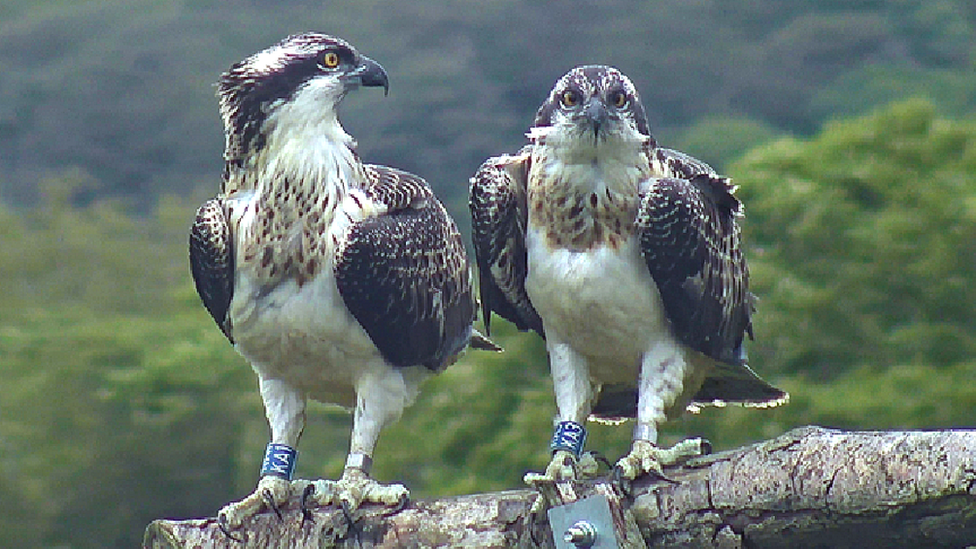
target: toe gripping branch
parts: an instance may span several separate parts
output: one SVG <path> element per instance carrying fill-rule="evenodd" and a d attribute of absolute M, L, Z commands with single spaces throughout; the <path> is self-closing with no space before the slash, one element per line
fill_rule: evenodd
<path fill-rule="evenodd" d="M 266 448 L 265 458 L 264 458 L 261 469 L 261 476 L 271 475 L 280 477 L 286 480 L 291 480 L 293 475 L 297 458 L 297 450 L 289 446 L 283 444 L 269 443 Z"/>
<path fill-rule="evenodd" d="M 556 427 L 550 445 L 550 449 L 552 453 L 562 450 L 571 452 L 578 460 L 582 453 L 587 433 L 584 426 L 574 421 L 560 421 Z"/>

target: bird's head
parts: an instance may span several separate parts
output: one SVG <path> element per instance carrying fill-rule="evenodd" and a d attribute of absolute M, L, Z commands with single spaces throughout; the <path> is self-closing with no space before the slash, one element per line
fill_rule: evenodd
<path fill-rule="evenodd" d="M 599 65 L 576 67 L 558 80 L 544 103 L 540 107 L 528 136 L 532 140 L 545 139 L 548 143 L 555 139 L 567 143 L 576 143 L 581 146 L 597 147 L 601 142 L 614 141 L 641 142 L 653 141 L 649 129 L 646 114 L 638 93 L 630 79 L 615 68 Z"/>
<path fill-rule="evenodd" d="M 315 126 L 322 122 L 333 123 L 339 128 L 336 117 L 338 105 L 348 92 L 361 86 L 381 86 L 388 92 L 388 76 L 382 66 L 360 53 L 344 40 L 324 34 L 309 32 L 294 35 L 235 64 L 221 76 L 218 86 L 220 109 L 228 139 L 228 157 L 241 157 L 250 150 L 263 148 L 270 125 L 279 124 L 286 118 L 290 124 Z"/>

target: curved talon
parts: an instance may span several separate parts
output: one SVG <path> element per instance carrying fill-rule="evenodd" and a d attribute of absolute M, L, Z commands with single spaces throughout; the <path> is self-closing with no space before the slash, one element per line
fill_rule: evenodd
<path fill-rule="evenodd" d="M 713 447 L 709 440 L 703 438 L 700 441 L 700 446 L 701 450 L 700 455 L 710 455 L 713 451 Z"/>
<path fill-rule="evenodd" d="M 609 469 L 607 470 L 612 470 L 614 466 L 606 456 L 601 453 L 597 451 L 591 451 L 587 453 L 589 453 L 593 459 L 597 462 L 605 465 Z"/>
<path fill-rule="evenodd" d="M 410 495 L 404 494 L 398 501 L 394 507 L 390 510 L 380 515 L 385 518 L 390 517 L 404 510 L 408 505 L 410 501 L 409 496 Z"/>
<path fill-rule="evenodd" d="M 361 540 L 362 530 L 357 526 L 355 518 L 353 516 L 353 512 L 348 502 L 344 499 L 340 499 L 339 502 L 343 515 L 347 523 L 348 532 L 350 532 L 361 545 Z"/>
<path fill-rule="evenodd" d="M 628 499 L 633 499 L 632 484 L 632 480 L 626 479 L 623 473 L 623 469 L 619 466 L 612 466 L 611 483 Z"/>
<path fill-rule="evenodd" d="M 274 511 L 280 521 L 283 521 L 283 516 L 277 505 L 274 500 L 273 493 L 267 488 L 261 491 L 261 496 L 264 503 L 267 507 Z"/>
<path fill-rule="evenodd" d="M 313 519 L 313 516 L 308 504 L 309 499 L 315 491 L 315 487 L 313 483 L 309 483 L 304 489 L 300 501 L 300 507 L 302 515 L 302 526 Z"/>
<path fill-rule="evenodd" d="M 352 513 L 353 513 L 349 504 L 346 500 L 340 498 L 339 503 L 344 517 L 349 524 L 351 528 L 355 527 L 355 520 Z"/>
<path fill-rule="evenodd" d="M 239 543 L 243 543 L 245 539 L 236 537 L 232 534 L 228 527 L 226 517 L 219 514 L 216 521 L 219 528 L 223 533 L 226 536 L 230 539 Z"/>

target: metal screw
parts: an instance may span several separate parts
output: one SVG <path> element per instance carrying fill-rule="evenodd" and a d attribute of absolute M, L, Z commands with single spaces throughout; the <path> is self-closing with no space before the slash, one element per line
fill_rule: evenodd
<path fill-rule="evenodd" d="M 586 520 L 580 520 L 575 523 L 566 530 L 563 537 L 564 541 L 574 544 L 577 548 L 587 548 L 592 546 L 596 541 L 598 532 L 595 526 Z"/>

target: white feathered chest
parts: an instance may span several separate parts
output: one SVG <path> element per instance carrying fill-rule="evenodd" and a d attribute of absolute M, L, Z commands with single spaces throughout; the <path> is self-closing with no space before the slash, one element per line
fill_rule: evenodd
<path fill-rule="evenodd" d="M 526 291 L 544 322 L 547 335 L 570 343 L 577 352 L 594 359 L 590 373 L 602 383 L 632 381 L 649 339 L 667 327 L 656 287 L 640 255 L 635 223 L 640 198 L 637 190 L 646 173 L 637 167 L 637 162 L 596 162 L 568 164 L 545 154 L 535 154 L 528 178 L 528 221 L 526 243 L 528 257 Z"/>

